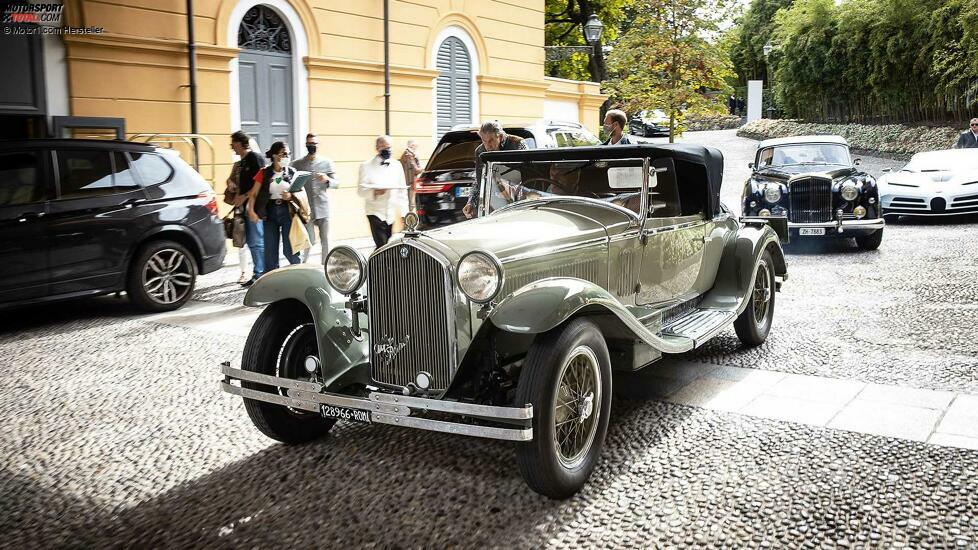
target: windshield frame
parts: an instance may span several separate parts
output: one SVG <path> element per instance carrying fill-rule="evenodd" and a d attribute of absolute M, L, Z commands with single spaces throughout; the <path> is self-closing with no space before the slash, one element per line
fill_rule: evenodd
<path fill-rule="evenodd" d="M 515 202 L 493 210 L 489 211 L 492 195 L 490 183 L 490 177 L 496 164 L 517 164 L 513 162 L 491 161 L 480 165 L 479 186 L 479 194 L 480 198 L 477 217 L 483 217 L 490 216 L 496 213 L 534 205 L 568 201 L 602 205 L 626 213 L 631 219 L 631 226 L 643 226 L 648 215 L 648 201 L 651 165 L 649 157 L 638 157 L 634 158 L 610 159 L 604 160 L 619 162 L 637 161 L 642 163 L 643 173 L 640 201 L 640 215 L 629 209 L 604 200 L 572 195 L 553 196 Z M 540 164 L 579 163 L 579 160 L 554 161 L 534 160 L 519 161 L 519 164 Z M 589 163 L 602 162 L 602 159 L 593 159 Z"/>
<path fill-rule="evenodd" d="M 829 142 L 801 142 L 797 143 L 788 143 L 775 145 L 771 145 L 761 148 L 759 147 L 755 156 L 754 166 L 757 171 L 761 171 L 769 169 L 774 169 L 792 166 L 844 166 L 849 167 L 853 166 L 851 152 L 849 147 L 843 143 Z M 769 150 L 772 151 L 772 160 L 774 150 L 788 148 L 804 147 L 807 146 L 829 146 L 844 149 L 847 163 L 823 162 L 814 162 L 779 164 L 773 164 L 761 165 L 761 157 L 762 153 Z"/>

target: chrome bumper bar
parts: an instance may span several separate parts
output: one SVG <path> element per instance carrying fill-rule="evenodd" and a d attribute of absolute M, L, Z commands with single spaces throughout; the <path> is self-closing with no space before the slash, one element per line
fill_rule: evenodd
<path fill-rule="evenodd" d="M 863 230 L 873 230 L 885 228 L 885 221 L 881 218 L 875 219 L 843 219 L 830 222 L 814 223 L 806 223 L 788 222 L 788 229 L 811 228 L 817 228 L 836 229 L 838 233 L 843 233 L 847 228 Z"/>
<path fill-rule="evenodd" d="M 373 392 L 366 398 L 323 392 L 320 383 L 288 379 L 233 368 L 225 362 L 220 369 L 225 378 L 221 382 L 221 389 L 225 392 L 245 398 L 284 406 L 319 414 L 321 405 L 328 405 L 368 411 L 372 422 L 454 434 L 513 441 L 530 441 L 534 438 L 531 423 L 533 416 L 532 404 L 521 407 L 500 407 Z M 496 427 L 430 419 L 411 415 L 422 412 L 438 412 L 516 425 L 512 428 Z M 256 383 L 283 389 L 285 395 L 246 388 L 231 383 L 235 380 Z"/>

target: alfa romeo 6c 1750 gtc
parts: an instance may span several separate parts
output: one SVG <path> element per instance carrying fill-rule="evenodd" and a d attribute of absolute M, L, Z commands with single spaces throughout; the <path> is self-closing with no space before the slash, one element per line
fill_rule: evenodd
<path fill-rule="evenodd" d="M 267 273 L 246 293 L 245 304 L 265 307 L 249 335 L 239 369 L 224 363 L 222 390 L 241 396 L 252 422 L 265 435 L 286 443 L 302 443 L 326 434 L 337 420 L 382 424 L 517 442 L 518 468 L 531 489 L 553 498 L 568 498 L 584 485 L 599 458 L 607 430 L 612 396 L 612 371 L 651 368 L 665 354 L 681 354 L 701 345 L 731 325 L 745 346 L 762 344 L 771 329 L 776 293 L 787 274 L 775 218 L 739 220 L 719 201 L 723 157 L 714 149 L 685 145 L 641 145 L 484 153 L 479 161 L 479 217 L 459 224 L 422 233 L 416 230 L 417 216 L 407 215 L 407 232 L 364 258 L 354 248 L 339 246 L 328 254 L 325 270 L 299 265 Z"/>

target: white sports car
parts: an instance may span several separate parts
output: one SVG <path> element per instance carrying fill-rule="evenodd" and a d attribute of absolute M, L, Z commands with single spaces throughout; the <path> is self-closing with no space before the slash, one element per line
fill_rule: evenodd
<path fill-rule="evenodd" d="M 898 171 L 884 173 L 878 180 L 879 191 L 884 217 L 889 218 L 900 215 L 913 216 L 942 216 L 978 213 L 978 149 L 952 149 L 919 153 L 913 156 L 908 164 Z"/>

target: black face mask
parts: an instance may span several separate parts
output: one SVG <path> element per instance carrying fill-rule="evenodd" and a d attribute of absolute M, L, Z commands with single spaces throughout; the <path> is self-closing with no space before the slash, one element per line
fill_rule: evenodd
<path fill-rule="evenodd" d="M 379 154 L 383 160 L 389 160 L 391 157 L 391 150 L 389 149 L 382 149 Z"/>
<path fill-rule="evenodd" d="M 306 147 L 307 150 L 310 155 L 314 155 L 316 153 L 317 149 L 317 145 L 313 144 L 307 144 Z"/>

